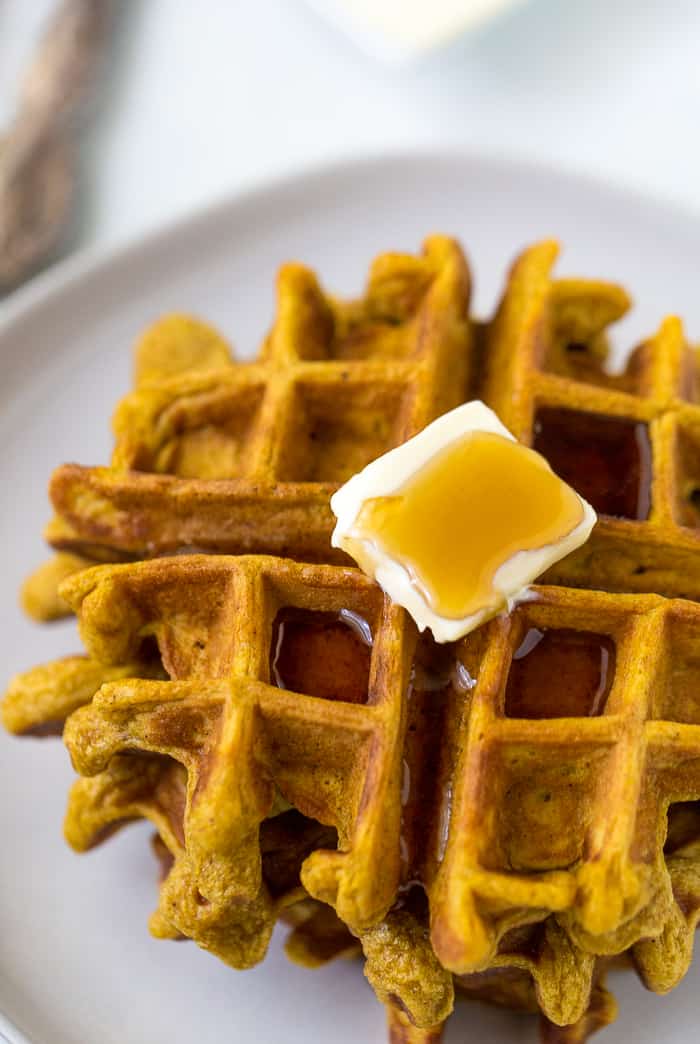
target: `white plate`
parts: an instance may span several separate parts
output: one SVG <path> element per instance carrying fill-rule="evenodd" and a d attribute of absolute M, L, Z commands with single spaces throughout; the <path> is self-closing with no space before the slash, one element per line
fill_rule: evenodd
<path fill-rule="evenodd" d="M 131 342 L 146 323 L 167 309 L 192 310 L 214 321 L 247 353 L 259 343 L 272 314 L 274 272 L 283 259 L 300 258 L 321 270 L 327 284 L 345 293 L 359 290 L 369 258 L 386 248 L 415 249 L 426 232 L 441 230 L 461 237 L 477 269 L 477 308 L 489 309 L 514 251 L 541 236 L 556 234 L 567 244 L 562 272 L 620 278 L 641 300 L 620 341 L 651 331 L 664 313 L 677 310 L 700 335 L 700 220 L 663 206 L 579 179 L 516 164 L 461 155 L 418 155 L 372 160 L 299 177 L 224 204 L 107 258 L 75 260 L 48 274 L 7 304 L 0 328 L 0 442 L 1 536 L 5 554 L 2 594 L 2 672 L 4 676 L 78 647 L 72 624 L 39 628 L 21 617 L 14 595 L 24 575 L 45 556 L 39 533 L 49 514 L 45 491 L 50 470 L 61 461 L 105 462 L 110 448 L 108 422 L 115 400 L 128 386 Z M 164 1044 L 195 1040 L 208 1044 L 248 1041 L 300 1044 L 330 1038 L 337 1044 L 384 1041 L 384 1016 L 355 964 L 339 963 L 311 973 L 286 962 L 277 936 L 266 964 L 247 973 L 234 973 L 193 945 L 154 941 L 146 932 L 146 919 L 156 900 L 155 870 L 144 826 L 131 827 L 90 856 L 75 857 L 61 841 L 61 822 L 71 771 L 60 742 L 12 739 L 0 733 L 0 1006 L 35 1044 Z M 603 1041 L 680 1044 L 696 1038 L 697 967 L 669 999 L 649 996 L 631 974 L 614 976 L 622 1016 Z M 446 1041 L 536 1041 L 535 1020 L 464 1003 L 449 1023 Z"/>

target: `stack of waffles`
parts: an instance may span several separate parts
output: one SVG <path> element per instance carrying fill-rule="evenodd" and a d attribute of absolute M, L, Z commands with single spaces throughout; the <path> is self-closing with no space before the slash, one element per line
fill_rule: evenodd
<path fill-rule="evenodd" d="M 241 364 L 215 330 L 183 316 L 157 322 L 136 348 L 136 388 L 116 410 L 114 456 L 109 467 L 62 466 L 50 483 L 55 514 L 47 535 L 57 554 L 24 587 L 25 607 L 43 620 L 75 612 L 87 652 L 15 677 L 2 706 L 4 722 L 14 733 L 62 732 L 79 776 L 70 796 L 65 834 L 76 850 L 85 851 L 134 818 L 153 822 L 162 869 L 159 904 L 149 926 L 159 938 L 191 938 L 237 969 L 262 960 L 278 918 L 290 923 L 289 956 L 310 966 L 361 952 L 370 984 L 388 1009 L 393 1042 L 436 1042 L 459 992 L 541 1014 L 544 1040 L 574 1044 L 615 1017 L 602 977 L 612 960 L 630 960 L 650 990 L 668 992 L 687 971 L 700 907 L 700 607 L 699 416 L 696 359 L 674 317 L 634 351 L 623 374 L 606 372 L 607 328 L 629 308 L 625 291 L 608 283 L 552 278 L 557 246 L 547 242 L 526 250 L 511 270 L 500 306 L 488 325 L 470 319 L 468 267 L 457 242 L 436 235 L 418 257 L 388 253 L 373 263 L 363 299 L 345 303 L 326 294 L 311 271 L 294 263 L 279 272 L 277 317 L 257 361 Z M 600 513 L 591 541 L 552 568 L 528 600 L 454 644 L 438 645 L 330 544 L 330 494 L 348 477 L 451 407 L 482 397 L 520 440 L 537 448 Z"/>

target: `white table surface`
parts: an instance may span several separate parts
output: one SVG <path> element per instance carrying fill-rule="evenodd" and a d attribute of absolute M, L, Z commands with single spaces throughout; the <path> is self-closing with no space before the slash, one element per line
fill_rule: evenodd
<path fill-rule="evenodd" d="M 85 137 L 80 207 L 70 245 L 104 245 L 138 236 L 143 230 L 251 183 L 312 163 L 413 145 L 459 145 L 533 158 L 598 175 L 700 209 L 700 138 L 697 132 L 700 109 L 700 4 L 695 0 L 535 0 L 413 67 L 391 69 L 368 57 L 300 0 L 118 0 L 120 20 L 104 101 Z M 10 116 L 12 88 L 38 23 L 51 5 L 50 0 L 0 0 L 0 124 Z"/>

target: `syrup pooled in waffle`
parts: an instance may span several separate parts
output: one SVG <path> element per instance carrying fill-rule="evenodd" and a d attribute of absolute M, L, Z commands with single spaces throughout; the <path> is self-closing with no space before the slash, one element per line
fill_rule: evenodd
<path fill-rule="evenodd" d="M 57 514 L 47 533 L 53 546 L 97 558 L 149 557 L 188 548 L 231 553 L 262 552 L 323 561 L 344 556 L 329 547 L 333 520 L 328 501 L 335 488 L 374 458 L 397 445 L 465 398 L 472 339 L 468 316 L 470 280 L 464 256 L 454 240 L 433 235 L 419 257 L 394 253 L 380 256 L 372 266 L 363 299 L 344 303 L 324 293 L 312 271 L 296 263 L 283 266 L 278 276 L 277 317 L 256 364 L 234 363 L 226 353 L 226 346 L 211 329 L 181 317 L 166 318 L 149 331 L 137 350 L 137 389 L 121 403 L 114 419 L 116 446 L 110 468 L 61 467 L 52 478 L 51 495 Z"/>
<path fill-rule="evenodd" d="M 584 1019 L 600 958 L 628 951 L 651 989 L 667 990 L 684 974 L 700 903 L 694 805 L 684 806 L 688 821 L 667 864 L 664 855 L 667 807 L 700 798 L 700 606 L 662 598 L 539 587 L 531 600 L 450 647 L 417 637 L 412 621 L 356 570 L 261 557 L 183 556 L 85 571 L 67 582 L 62 591 L 77 612 L 89 655 L 108 670 L 140 662 L 151 679 L 161 664 L 166 680 L 135 678 L 106 681 L 91 703 L 69 717 L 64 736 L 82 778 L 71 793 L 67 837 L 79 849 L 88 848 L 123 820 L 145 816 L 153 821 L 173 859 L 151 927 L 160 936 L 187 935 L 237 968 L 261 960 L 278 914 L 307 894 L 331 907 L 363 945 L 369 977 L 379 996 L 427 1033 L 451 1010 L 453 987 L 510 989 L 490 980 L 505 969 L 523 974 L 545 1015 L 556 1025 Z M 56 719 L 44 693 L 44 717 Z"/>
<path fill-rule="evenodd" d="M 623 373 L 611 376 L 604 367 L 607 354 L 606 327 L 626 312 L 629 302 L 622 288 L 603 283 L 552 279 L 551 271 L 558 251 L 555 243 L 545 242 L 526 251 L 514 264 L 497 315 L 489 325 L 479 386 L 482 396 L 519 440 L 533 446 L 549 460 L 554 470 L 592 504 L 600 518 L 588 542 L 554 566 L 542 580 L 571 586 L 620 591 L 637 591 L 700 599 L 700 384 L 697 352 L 687 344 L 679 318 L 665 318 L 656 334 L 634 350 Z"/>

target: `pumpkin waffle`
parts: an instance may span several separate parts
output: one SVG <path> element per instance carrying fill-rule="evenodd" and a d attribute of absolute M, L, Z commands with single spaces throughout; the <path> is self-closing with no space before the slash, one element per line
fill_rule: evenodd
<path fill-rule="evenodd" d="M 282 266 L 277 282 L 277 316 L 256 363 L 235 363 L 227 344 L 210 327 L 183 316 L 170 316 L 151 327 L 136 349 L 136 390 L 121 403 L 113 421 L 116 443 L 111 465 L 105 469 L 65 465 L 52 476 L 51 497 L 57 513 L 46 534 L 53 547 L 97 559 L 146 558 L 187 548 L 227 553 L 266 552 L 310 560 L 347 559 L 329 546 L 332 520 L 328 499 L 338 486 L 375 457 L 402 442 L 464 399 L 473 351 L 469 309 L 470 277 L 464 256 L 455 241 L 437 235 L 426 240 L 423 255 L 384 254 L 372 264 L 364 297 L 358 301 L 343 302 L 323 292 L 313 272 L 298 263 Z M 40 618 L 42 591 L 50 607 L 56 599 L 49 580 L 43 574 L 29 582 L 29 605 Z"/>
<path fill-rule="evenodd" d="M 666 318 L 656 335 L 636 347 L 623 374 L 607 373 L 608 327 L 626 313 L 631 300 L 616 283 L 552 277 L 558 246 L 549 240 L 526 250 L 513 267 L 494 320 L 485 327 L 467 322 L 470 277 L 458 244 L 442 236 L 427 239 L 422 257 L 387 253 L 374 262 L 362 300 L 343 303 L 322 291 L 313 273 L 299 264 L 283 266 L 279 275 L 277 317 L 256 364 L 234 363 L 228 346 L 211 327 L 180 315 L 156 322 L 136 348 L 136 390 L 121 403 L 114 420 L 116 448 L 110 467 L 63 466 L 52 476 L 51 495 L 56 512 L 46 537 L 63 554 L 28 581 L 24 601 L 32 616 L 51 618 L 66 609 L 57 601 L 55 579 L 78 554 L 79 562 L 144 558 L 189 549 L 231 553 L 265 552 L 311 561 L 348 561 L 329 541 L 334 522 L 328 500 L 338 486 L 370 460 L 411 436 L 442 412 L 472 397 L 484 398 L 521 442 L 533 445 L 598 511 L 600 520 L 590 541 L 545 574 L 547 583 L 700 598 L 700 390 L 696 354 L 686 342 L 679 319 Z"/>
<path fill-rule="evenodd" d="M 690 957 L 700 898 L 693 804 L 700 798 L 700 711 L 695 684 L 700 656 L 700 605 L 661 598 L 537 586 L 530 600 L 449 647 L 418 637 L 410 619 L 357 570 L 256 556 L 193 555 L 88 569 L 65 582 L 61 592 L 75 610 L 91 661 L 112 672 L 128 664 L 133 677 L 107 679 L 90 703 L 69 716 L 64 736 L 81 778 L 72 791 L 65 831 L 74 848 L 87 849 L 125 820 L 149 817 L 173 859 L 150 928 L 161 937 L 189 936 L 237 968 L 262 959 L 276 918 L 308 896 L 332 909 L 363 946 L 368 977 L 407 1040 L 430 1040 L 451 1010 L 454 986 L 539 1007 L 552 1025 L 584 1025 L 591 996 L 608 1018 L 612 1012 L 597 982 L 601 961 L 628 951 L 648 986 L 665 992 L 683 975 Z M 663 854 L 668 805 L 684 810 L 672 854 Z M 52 709 L 45 687 L 34 713 L 56 721 L 66 703 Z M 32 674 L 17 686 L 32 690 Z"/>
<path fill-rule="evenodd" d="M 526 252 L 513 269 L 495 320 L 485 329 L 468 321 L 469 276 L 456 243 L 433 236 L 421 258 L 385 254 L 372 268 L 364 299 L 348 305 L 325 295 L 310 271 L 294 264 L 281 270 L 276 321 L 256 364 L 237 363 L 215 330 L 182 316 L 156 323 L 137 349 L 136 389 L 116 412 L 116 451 L 108 469 L 59 468 L 51 487 L 57 515 L 48 532 L 60 556 L 28 582 L 24 601 L 37 617 L 77 610 L 89 653 L 16 678 L 3 705 L 4 722 L 15 731 L 55 731 L 69 714 L 66 738 L 81 777 L 72 793 L 65 830 L 76 849 L 96 844 L 126 820 L 146 817 L 156 825 L 165 874 L 151 930 L 163 937 L 189 936 L 236 967 L 260 960 L 278 916 L 293 922 L 290 955 L 311 964 L 362 948 L 369 980 L 389 1009 L 393 1041 L 436 1041 L 456 989 L 544 1014 L 546 1040 L 574 1044 L 615 1014 L 601 981 L 608 960 L 626 953 L 650 988 L 662 993 L 675 985 L 689 963 L 700 900 L 698 705 L 695 697 L 700 607 L 656 595 L 695 595 L 692 562 L 694 358 L 673 318 L 635 352 L 624 374 L 606 374 L 607 329 L 630 304 L 614 284 L 551 279 L 556 247 L 548 242 Z M 569 557 L 546 576 L 561 587 L 536 587 L 534 599 L 451 647 L 436 647 L 357 570 L 225 553 L 265 550 L 308 561 L 331 560 L 329 496 L 346 476 L 450 407 L 479 394 L 523 441 L 533 443 L 602 513 L 594 563 Z M 154 561 L 91 570 L 56 584 L 92 561 L 138 557 Z M 576 591 L 573 587 L 657 592 L 643 596 Z M 601 490 L 584 484 L 606 464 Z M 182 553 L 201 548 L 217 557 Z"/>
<path fill-rule="evenodd" d="M 551 272 L 558 252 L 555 242 L 544 242 L 526 251 L 514 264 L 494 320 L 489 324 L 479 381 L 479 393 L 516 437 L 546 456 L 555 471 L 592 504 L 600 518 L 588 542 L 549 570 L 542 581 L 580 587 L 629 592 L 651 592 L 700 600 L 700 385 L 697 352 L 687 343 L 680 319 L 667 317 L 654 335 L 634 349 L 623 372 L 613 376 L 604 368 L 608 354 L 607 327 L 625 313 L 630 303 L 624 290 L 611 284 L 578 280 L 554 280 Z"/>

